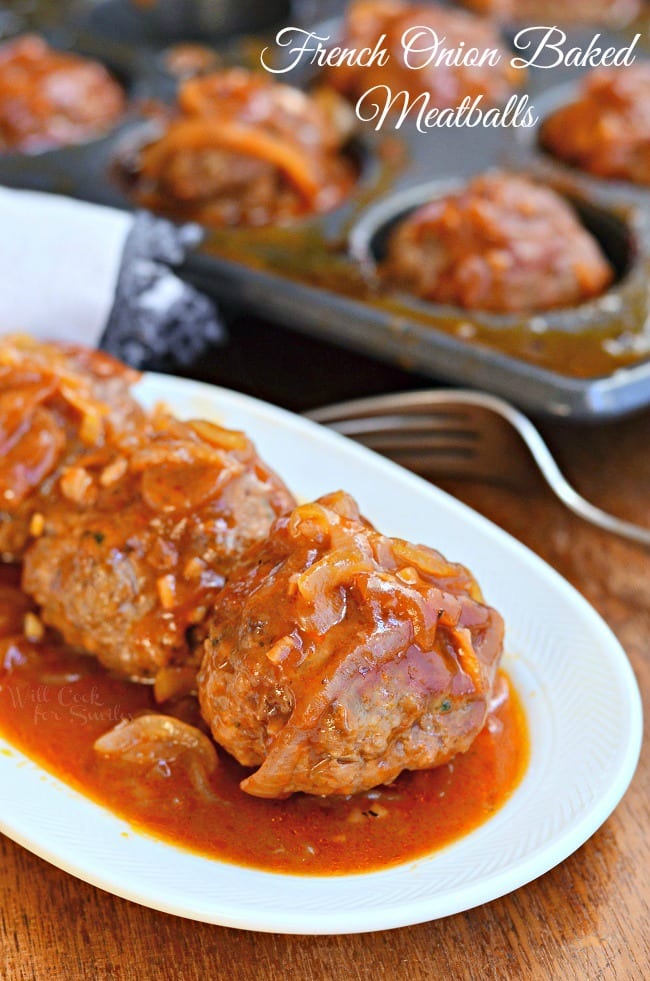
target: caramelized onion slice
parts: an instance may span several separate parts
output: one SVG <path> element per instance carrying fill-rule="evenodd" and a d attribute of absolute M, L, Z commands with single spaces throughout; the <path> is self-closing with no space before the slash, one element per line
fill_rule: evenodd
<path fill-rule="evenodd" d="M 146 769 L 161 762 L 172 763 L 186 756 L 189 764 L 196 763 L 209 775 L 216 770 L 218 763 L 216 749 L 208 737 L 198 729 L 171 716 L 153 713 L 139 716 L 130 720 L 123 720 L 112 729 L 97 739 L 94 745 L 94 750 L 104 758 L 120 760 Z"/>
<path fill-rule="evenodd" d="M 157 703 L 162 703 L 174 698 L 184 697 L 196 689 L 196 667 L 181 667 L 169 666 L 160 669 L 156 675 L 154 683 L 154 696 Z"/>
<path fill-rule="evenodd" d="M 302 149 L 279 136 L 248 126 L 225 120 L 218 120 L 196 117 L 174 122 L 161 140 L 149 146 L 143 151 L 142 170 L 146 176 L 155 178 L 165 166 L 172 155 L 181 152 L 209 150 L 215 147 L 258 159 L 268 163 L 279 169 L 308 201 L 314 200 L 321 189 L 320 175 L 316 172 L 312 160 Z"/>

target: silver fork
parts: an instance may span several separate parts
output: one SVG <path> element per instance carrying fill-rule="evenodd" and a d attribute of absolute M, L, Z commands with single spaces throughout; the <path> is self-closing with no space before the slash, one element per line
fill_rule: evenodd
<path fill-rule="evenodd" d="M 531 456 L 550 487 L 564 504 L 582 518 L 601 528 L 638 543 L 650 546 L 650 530 L 611 515 L 587 501 L 568 483 L 536 428 L 524 415 L 503 400 L 487 394 L 463 390 L 429 390 L 348 401 L 306 413 L 307 417 L 350 437 L 418 473 L 503 481 L 512 484 L 531 483 Z"/>

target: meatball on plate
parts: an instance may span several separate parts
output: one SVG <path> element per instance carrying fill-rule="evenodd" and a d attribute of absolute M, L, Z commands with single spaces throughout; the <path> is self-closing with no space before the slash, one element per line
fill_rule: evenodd
<path fill-rule="evenodd" d="M 17 561 L 21 559 L 31 533 L 40 529 L 45 511 L 67 491 L 71 498 L 83 492 L 68 470 L 79 457 L 102 450 L 108 445 L 126 450 L 145 423 L 145 415 L 130 391 L 139 378 L 138 373 L 100 352 L 69 344 L 40 343 L 22 335 L 0 337 L 0 548 L 0 560 Z"/>
<path fill-rule="evenodd" d="M 198 657 L 188 632 L 198 628 L 223 586 L 230 569 L 250 545 L 266 535 L 275 517 L 292 506 L 294 500 L 279 478 L 261 461 L 248 437 L 205 421 L 180 422 L 159 411 L 128 451 L 79 459 L 71 470 L 84 493 L 65 498 L 46 512 L 38 535 L 24 557 L 23 587 L 39 604 L 44 622 L 58 629 L 67 642 L 97 656 L 100 661 L 120 675 L 142 680 L 155 677 L 163 687 L 169 680 L 159 674 L 166 669 L 189 668 L 191 680 Z"/>
<path fill-rule="evenodd" d="M 487 719 L 502 649 L 503 623 L 498 613 L 483 603 L 479 587 L 467 569 L 448 562 L 434 550 L 383 536 L 363 521 L 352 498 L 340 492 L 302 506 L 275 522 L 267 541 L 252 550 L 232 576 L 212 612 L 199 682 L 200 705 L 216 741 L 246 766 L 260 767 L 240 785 L 248 793 L 263 797 L 281 797 L 297 791 L 320 795 L 351 794 L 393 781 L 403 770 L 436 767 L 468 749 Z"/>

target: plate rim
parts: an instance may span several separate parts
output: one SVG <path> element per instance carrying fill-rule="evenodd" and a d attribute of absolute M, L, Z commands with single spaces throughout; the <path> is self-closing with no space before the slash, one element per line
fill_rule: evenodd
<path fill-rule="evenodd" d="M 367 910 L 327 911 L 290 912 L 291 924 L 281 910 L 246 910 L 245 905 L 225 912 L 223 908 L 212 909 L 200 898 L 191 909 L 180 901 L 155 895 L 155 882 L 140 883 L 139 889 L 124 884 L 124 874 L 110 865 L 102 872 L 85 856 L 77 863 L 60 844 L 53 850 L 47 844 L 47 831 L 26 833 L 7 820 L 0 790 L 0 830 L 23 847 L 71 875 L 125 899 L 170 914 L 228 927 L 275 933 L 306 935 L 340 935 L 398 928 L 458 913 L 497 899 L 539 877 L 571 855 L 604 823 L 619 803 L 633 778 L 640 752 L 642 737 L 642 704 L 638 686 L 629 658 L 611 629 L 586 599 L 558 572 L 510 534 L 447 493 L 371 451 L 298 415 L 244 394 L 208 384 L 149 372 L 135 389 L 149 399 L 149 390 L 167 391 L 172 400 L 204 398 L 218 411 L 239 411 L 287 426 L 322 438 L 391 477 L 442 500 L 467 522 L 514 551 L 534 570 L 570 596 L 601 634 L 626 696 L 628 732 L 625 753 L 606 791 L 558 841 L 540 844 L 514 867 L 495 871 L 477 883 L 433 896 Z M 201 862 L 266 879 L 290 881 L 296 883 L 383 879 L 427 861 L 426 857 L 387 869 L 350 875 L 324 876 L 289 875 L 248 868 L 198 855 L 129 825 L 127 821 L 70 787 L 23 754 L 0 735 L 0 746 L 11 749 L 11 758 L 0 754 L 0 769 L 26 759 L 35 772 L 47 774 L 47 783 L 56 785 L 102 815 L 128 829 L 128 835 L 137 843 L 143 841 Z"/>

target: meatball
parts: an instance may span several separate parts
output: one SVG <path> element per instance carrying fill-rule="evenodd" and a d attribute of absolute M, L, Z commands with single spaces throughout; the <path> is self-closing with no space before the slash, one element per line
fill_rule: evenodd
<path fill-rule="evenodd" d="M 515 175 L 493 173 L 476 178 L 456 192 L 435 199 L 404 219 L 390 237 L 382 270 L 385 280 L 426 300 L 497 313 L 529 313 L 578 304 L 601 294 L 613 279 L 613 271 L 594 237 L 582 226 L 570 205 L 552 190 Z"/>
<path fill-rule="evenodd" d="M 275 522 L 267 540 L 253 549 L 234 573 L 211 613 L 199 681 L 200 708 L 216 740 L 243 765 L 259 769 L 242 781 L 241 789 L 255 796 L 277 798 L 299 791 L 320 795 L 347 795 L 395 780 L 402 770 L 432 768 L 467 750 L 486 722 L 502 647 L 503 627 L 500 615 L 482 602 L 480 590 L 470 573 L 431 549 L 381 535 L 360 517 L 356 503 L 340 492 L 302 506 Z"/>
<path fill-rule="evenodd" d="M 158 211 L 216 226 L 282 223 L 335 208 L 347 195 L 356 179 L 356 168 L 342 149 L 350 134 L 350 115 L 344 101 L 324 92 L 309 95 L 264 76 L 239 69 L 230 69 L 187 80 L 179 90 L 177 114 L 167 123 L 160 138 L 142 148 L 134 165 L 131 190 L 139 203 Z"/>
<path fill-rule="evenodd" d="M 278 477 L 262 462 L 246 436 L 203 421 L 182 423 L 159 411 L 132 446 L 115 452 L 108 460 L 101 455 L 77 461 L 60 480 L 66 481 L 59 503 L 47 509 L 39 535 L 24 555 L 23 587 L 40 605 L 43 622 L 58 629 L 67 642 L 97 656 L 100 662 L 122 676 L 138 680 L 154 679 L 163 668 L 191 668 L 198 659 L 189 634 L 196 630 L 220 591 L 233 564 L 249 546 L 265 536 L 275 518 L 295 503 Z"/>
<path fill-rule="evenodd" d="M 135 432 L 145 424 L 145 415 L 130 393 L 130 388 L 139 378 L 139 374 L 105 354 L 72 345 L 40 343 L 24 337 L 8 336 L 0 339 L 0 560 L 17 561 L 22 557 L 30 532 L 30 526 L 59 494 L 59 479 L 79 456 L 92 452 L 105 452 L 107 446 L 127 445 Z"/>
<path fill-rule="evenodd" d="M 614 26 L 626 24 L 640 13 L 642 0 L 573 0 L 569 3 L 565 0 L 463 0 L 464 4 L 481 14 L 494 16 L 502 20 L 513 21 L 531 21 L 541 17 L 546 24 L 565 23 L 604 24 Z"/>
<path fill-rule="evenodd" d="M 81 142 L 100 135 L 115 125 L 125 111 L 125 97 L 121 88 L 100 63 L 70 53 L 53 50 L 39 36 L 27 35 L 3 44 L 0 48 L 0 150 L 40 151 Z"/>
<path fill-rule="evenodd" d="M 510 64 L 510 58 L 498 34 L 489 22 L 466 12 L 447 9 L 431 3 L 406 3 L 401 0 L 358 0 L 349 9 L 343 32 L 342 46 L 346 48 L 372 48 L 385 35 L 382 45 L 391 56 L 385 65 L 360 66 L 345 64 L 328 70 L 328 80 L 342 93 L 354 101 L 376 85 L 388 85 L 395 94 L 404 90 L 417 97 L 424 91 L 430 92 L 432 107 L 451 108 L 458 106 L 466 96 L 473 100 L 480 96 L 487 104 L 499 104 L 505 101 L 521 76 Z M 414 27 L 423 27 L 434 31 L 446 49 L 455 49 L 465 44 L 465 50 L 475 47 L 480 51 L 497 50 L 501 56 L 498 64 L 452 65 L 432 63 L 422 68 L 412 68 L 405 64 L 402 42 L 403 34 Z"/>
<path fill-rule="evenodd" d="M 628 181 L 650 187 L 650 63 L 642 62 L 628 67 L 596 70 L 588 75 L 583 82 L 581 91 L 576 101 L 557 110 L 543 124 L 541 138 L 544 148 L 560 159 L 598 177 Z"/>

